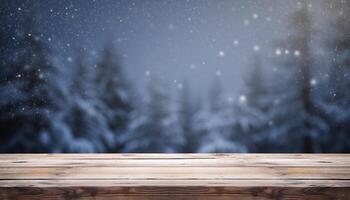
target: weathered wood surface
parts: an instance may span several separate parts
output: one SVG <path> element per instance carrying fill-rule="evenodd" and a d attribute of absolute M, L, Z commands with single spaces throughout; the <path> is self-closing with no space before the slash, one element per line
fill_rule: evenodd
<path fill-rule="evenodd" d="M 190 200 L 194 199 L 219 200 L 230 200 L 234 199 L 243 200 L 259 199 L 263 200 L 280 199 L 295 200 L 299 199 L 318 200 L 350 200 L 350 154 L 1 154 L 0 159 L 0 199 L 91 199 L 162 200 L 171 199 Z"/>

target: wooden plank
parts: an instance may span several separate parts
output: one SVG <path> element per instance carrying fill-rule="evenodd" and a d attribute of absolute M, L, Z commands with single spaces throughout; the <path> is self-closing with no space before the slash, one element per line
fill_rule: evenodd
<path fill-rule="evenodd" d="M 260 199 L 264 200 L 271 199 L 335 199 L 346 200 L 350 199 L 350 154 L 2 154 L 0 158 L 0 199 L 70 199 L 74 198 L 87 199 L 121 199 L 125 200 L 158 199 L 208 199 L 213 200 L 244 199 Z"/>
<path fill-rule="evenodd" d="M 168 180 L 185 179 L 253 179 L 264 179 L 268 180 L 283 179 L 335 179 L 346 180 L 350 179 L 350 173 L 349 168 L 338 168 L 298 167 L 220 167 L 219 169 L 214 167 L 179 167 L 176 166 L 172 167 L 89 167 L 68 167 L 46 168 L 42 167 L 30 168 L 18 168 L 14 167 L 8 168 L 0 168 L 0 177 L 3 179 L 49 179 L 53 180 L 68 179 L 136 179 L 140 180 L 145 179 L 164 179 Z"/>
<path fill-rule="evenodd" d="M 296 160 L 291 158 L 286 159 L 274 158 L 253 158 L 223 159 L 181 159 L 147 159 L 146 163 L 144 159 L 93 159 L 68 159 L 44 157 L 45 158 L 26 158 L 4 159 L 0 160 L 0 168 L 17 167 L 127 167 L 131 166 L 136 167 L 162 167 L 173 166 L 196 167 L 204 166 L 209 167 L 216 167 L 235 166 L 246 167 L 253 166 L 257 167 L 280 166 L 292 166 L 315 167 L 346 167 L 350 166 L 350 159 L 341 159 L 323 158 L 307 159 L 305 158 Z"/>
<path fill-rule="evenodd" d="M 263 187 L 256 188 L 248 187 L 231 187 L 227 188 L 223 187 L 132 187 L 105 187 L 101 188 L 87 187 L 42 188 L 38 189 L 33 188 L 31 189 L 15 187 L 17 188 L 10 188 L 5 191 L 0 187 L 0 199 L 21 199 L 25 200 L 32 199 L 108 199 L 135 200 L 200 200 L 234 200 L 232 199 L 247 200 L 257 199 L 260 200 L 284 199 L 293 200 L 301 200 L 305 199 L 310 200 L 348 200 L 350 192 L 347 188 L 293 188 L 277 187 L 279 188 Z"/>
<path fill-rule="evenodd" d="M 19 159 L 17 160 L 12 160 L 0 161 L 0 168 L 19 167 L 28 167 L 32 168 L 37 167 L 131 167 L 129 166 L 138 167 L 169 167 L 173 166 L 192 167 L 199 167 L 203 166 L 208 167 L 225 167 L 229 166 L 244 167 L 271 167 L 275 166 L 284 167 L 293 167 L 291 166 L 299 167 L 317 167 L 321 168 L 326 167 L 346 167 L 350 166 L 350 164 L 348 160 L 333 161 L 328 159 L 318 160 L 309 160 L 311 159 L 300 160 L 300 162 L 296 162 L 292 160 L 284 160 L 273 159 L 255 160 L 250 162 L 246 160 L 245 161 L 237 160 L 214 160 L 210 159 L 194 160 L 189 159 L 177 160 L 167 160 L 161 161 L 154 159 L 146 161 L 137 159 L 133 160 L 73 160 L 63 160 L 41 159 Z"/>
<path fill-rule="evenodd" d="M 262 154 L 254 154 L 250 155 L 242 154 L 217 154 L 220 156 L 216 156 L 204 154 L 186 154 L 185 158 L 182 153 L 178 156 L 171 154 L 165 154 L 166 159 L 162 158 L 160 154 L 144 154 L 132 156 L 121 156 L 125 154 L 103 154 L 97 157 L 93 154 L 82 154 L 80 158 L 77 154 L 60 154 L 56 155 L 44 154 L 30 154 L 25 156 L 14 154 L 11 156 L 5 155 L 0 157 L 0 167 L 57 167 L 61 166 L 70 167 L 127 167 L 131 166 L 136 167 L 156 167 L 177 166 L 198 167 L 202 166 L 211 167 L 238 166 L 300 166 L 309 167 L 307 166 L 320 167 L 345 167 L 350 166 L 350 155 L 348 154 L 341 155 L 333 154 L 318 156 L 311 154 L 306 154 L 302 156 L 299 154 L 271 154 L 267 157 Z"/>
<path fill-rule="evenodd" d="M 77 187 L 75 186 L 84 187 L 127 187 L 125 186 L 139 187 L 143 186 L 160 187 L 165 186 L 170 187 L 189 187 L 193 186 L 200 187 L 260 187 L 300 187 L 304 188 L 311 187 L 350 187 L 350 180 L 286 180 L 282 179 L 272 180 L 253 180 L 223 179 L 208 179 L 206 180 L 202 179 L 172 180 L 170 184 L 169 180 L 159 180 L 145 179 L 141 180 L 129 179 L 107 179 L 109 180 L 101 179 L 77 180 L 71 180 L 63 179 L 61 180 L 0 180 L 0 186 L 5 187 L 37 187 L 41 188 L 48 187 Z"/>

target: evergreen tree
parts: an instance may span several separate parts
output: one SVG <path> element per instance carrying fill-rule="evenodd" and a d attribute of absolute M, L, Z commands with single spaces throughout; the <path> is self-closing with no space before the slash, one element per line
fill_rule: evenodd
<path fill-rule="evenodd" d="M 224 100 L 220 77 L 215 77 L 209 90 L 209 107 L 211 112 L 214 113 L 220 112 L 224 107 Z"/>
<path fill-rule="evenodd" d="M 12 60 L 4 66 L 3 74 L 6 78 L 1 81 L 4 88 L 2 95 L 8 96 L 2 100 L 1 107 L 1 121 L 0 126 L 2 137 L 1 151 L 10 152 L 27 152 L 60 151 L 60 149 L 65 143 L 64 136 L 58 134 L 64 134 L 63 127 L 58 127 L 59 120 L 55 118 L 55 113 L 59 111 L 64 98 L 61 90 L 58 86 L 57 79 L 58 69 L 50 62 L 50 50 L 47 46 L 41 39 L 42 36 L 36 26 L 36 17 L 33 11 L 32 4 L 27 0 L 24 5 L 23 13 L 24 23 L 22 31 L 18 30 L 19 34 L 18 44 L 15 46 L 14 55 L 9 56 Z"/>
<path fill-rule="evenodd" d="M 83 50 L 79 50 L 78 55 L 75 60 L 74 70 L 70 94 L 70 100 L 65 113 L 65 121 L 68 125 L 70 127 L 71 135 L 70 143 L 66 150 L 69 152 L 106 152 L 113 144 L 113 135 L 108 126 L 104 117 L 96 107 L 96 100 L 92 93 L 91 79 L 89 75 L 92 72 L 86 62 Z"/>
<path fill-rule="evenodd" d="M 100 101 L 99 108 L 100 112 L 104 114 L 108 123 L 109 128 L 115 135 L 115 146 L 109 150 L 114 151 L 122 151 L 123 147 L 123 143 L 120 142 L 120 138 L 126 133 L 126 129 L 130 119 L 130 114 L 132 110 L 132 100 L 131 89 L 129 84 L 125 78 L 125 76 L 114 49 L 112 45 L 109 42 L 104 48 L 101 61 L 97 66 L 96 89 L 97 93 L 97 97 Z"/>
<path fill-rule="evenodd" d="M 245 146 L 240 143 L 240 141 L 236 140 L 237 133 L 234 127 L 236 118 L 234 118 L 232 106 L 228 105 L 224 98 L 222 90 L 220 78 L 216 77 L 214 80 L 209 92 L 209 98 L 210 100 L 209 105 L 206 109 L 202 110 L 201 114 L 197 116 L 196 122 L 199 129 L 195 129 L 204 136 L 201 137 L 201 144 L 198 152 L 246 152 L 247 150 Z"/>
<path fill-rule="evenodd" d="M 130 131 L 128 136 L 124 140 L 126 143 L 125 152 L 150 152 L 154 153 L 177 152 L 182 145 L 184 141 L 180 132 L 176 116 L 174 115 L 174 111 L 171 105 L 170 95 L 167 87 L 165 87 L 161 80 L 155 76 L 152 76 L 148 85 L 144 108 L 146 108 L 134 114 L 134 119 L 130 125 Z"/>
<path fill-rule="evenodd" d="M 318 110 L 312 97 L 312 79 L 311 72 L 314 65 L 311 52 L 313 27 L 312 24 L 312 18 L 309 9 L 309 0 L 300 1 L 298 10 L 292 15 L 290 28 L 292 29 L 286 40 L 280 42 L 278 51 L 287 50 L 292 53 L 288 55 L 280 55 L 279 58 L 282 66 L 274 76 L 274 83 L 272 87 L 272 96 L 274 99 L 274 107 L 269 111 L 270 121 L 272 125 L 269 131 L 271 140 L 278 141 L 272 151 L 278 150 L 292 152 L 309 152 L 322 151 L 319 145 L 318 139 L 324 137 L 328 130 L 328 126 Z"/>
<path fill-rule="evenodd" d="M 330 5 L 335 16 L 332 26 L 332 36 L 327 42 L 327 46 L 332 56 L 332 64 L 330 68 L 328 87 L 329 91 L 326 95 L 325 101 L 321 104 L 323 109 L 331 120 L 331 135 L 328 141 L 328 149 L 330 148 L 329 143 L 333 144 L 331 150 L 337 152 L 346 152 L 350 150 L 350 141 L 347 139 L 350 131 L 350 20 L 349 22 L 350 14 L 350 1 L 340 0 L 342 1 L 331 1 Z"/>
<path fill-rule="evenodd" d="M 79 96 L 84 98 L 89 96 L 88 93 L 91 88 L 91 80 L 89 74 L 93 71 L 89 70 L 89 66 L 86 62 L 85 57 L 85 50 L 81 48 L 82 49 L 77 49 L 77 55 L 74 60 L 75 62 L 73 68 L 74 70 L 73 75 L 72 84 L 70 88 L 72 93 Z"/>
<path fill-rule="evenodd" d="M 10 119 L 12 115 L 13 108 L 9 109 L 11 103 L 11 99 L 14 99 L 14 95 L 13 92 L 15 88 L 13 87 L 12 82 L 17 73 L 10 65 L 9 53 L 14 47 L 14 45 L 11 45 L 11 35 L 14 35 L 14 30 L 10 29 L 9 14 L 10 12 L 6 9 L 2 9 L 2 12 L 0 12 L 0 46 L 1 44 L 0 53 L 0 68 L 1 66 L 0 75 L 0 89 L 1 93 L 0 100 L 0 127 L 3 131 L 0 135 L 0 141 L 6 142 L 6 141 L 10 140 L 12 131 L 10 130 L 11 126 L 5 123 L 13 122 L 11 125 L 14 125 L 14 121 Z M 0 148 L 2 152 L 7 150 L 7 147 Z M 9 6 L 7 2 L 5 7 Z"/>
<path fill-rule="evenodd" d="M 191 98 L 190 89 L 186 80 L 185 82 L 184 80 L 183 87 L 181 90 L 180 97 L 180 103 L 178 112 L 179 124 L 181 131 L 181 135 L 183 135 L 185 143 L 181 151 L 187 153 L 192 153 L 197 151 L 199 144 L 199 138 L 200 140 L 198 133 L 195 131 L 194 126 L 194 120 L 195 116 L 198 111 L 198 107 L 193 103 L 193 99 Z"/>
<path fill-rule="evenodd" d="M 254 52 L 253 56 L 252 57 L 252 61 L 249 73 L 247 78 L 246 76 L 245 82 L 246 96 L 247 102 L 250 106 L 258 109 L 262 111 L 265 111 L 269 108 L 265 99 L 267 95 L 268 92 L 266 87 L 266 83 L 264 79 L 264 76 L 262 72 L 263 69 L 261 63 L 261 57 L 259 52 Z"/>
<path fill-rule="evenodd" d="M 235 130 L 238 134 L 240 132 L 239 136 L 239 140 L 243 142 L 248 146 L 249 150 L 255 152 L 259 151 L 263 151 L 268 148 L 268 140 L 266 140 L 269 126 L 268 117 L 267 113 L 271 105 L 270 96 L 267 89 L 266 81 L 262 72 L 262 68 L 260 54 L 259 52 L 255 52 L 252 56 L 252 61 L 248 69 L 249 69 L 248 74 L 245 79 L 244 92 L 238 101 L 234 106 L 235 112 L 238 118 L 235 123 Z"/>

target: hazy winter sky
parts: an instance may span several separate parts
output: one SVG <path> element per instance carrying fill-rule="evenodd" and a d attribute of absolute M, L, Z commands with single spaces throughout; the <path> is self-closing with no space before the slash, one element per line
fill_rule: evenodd
<path fill-rule="evenodd" d="M 195 91 L 203 91 L 215 76 L 220 76 L 228 92 L 232 94 L 241 90 L 242 77 L 247 66 L 249 57 L 254 50 L 259 50 L 265 59 L 271 56 L 275 56 L 275 49 L 271 49 L 271 42 L 275 39 L 282 38 L 289 32 L 285 30 L 288 25 L 287 17 L 297 8 L 297 0 L 165 0 L 49 0 L 35 0 L 35 6 L 40 12 L 40 22 L 48 41 L 52 43 L 56 50 L 64 59 L 67 66 L 74 56 L 71 51 L 76 47 L 81 46 L 88 48 L 89 58 L 98 58 L 101 46 L 113 37 L 115 45 L 121 56 L 124 67 L 127 71 L 129 77 L 138 88 L 142 87 L 147 76 L 151 76 L 156 73 L 170 83 L 174 89 L 178 89 L 183 80 L 187 79 Z M 322 0 L 315 0 L 312 5 L 313 9 L 318 10 Z"/>

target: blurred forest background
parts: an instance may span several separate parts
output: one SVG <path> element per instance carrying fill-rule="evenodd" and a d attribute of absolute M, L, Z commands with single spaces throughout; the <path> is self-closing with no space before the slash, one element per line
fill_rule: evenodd
<path fill-rule="evenodd" d="M 316 33 L 310 1 L 296 1 L 297 7 L 287 18 L 284 24 L 288 31 L 282 38 L 276 38 L 269 44 L 275 56 L 265 56 L 258 46 L 254 46 L 251 53 L 240 53 L 248 58 L 247 70 L 242 77 L 242 89 L 237 95 L 228 97 L 225 92 L 227 83 L 220 78 L 224 72 L 216 71 L 212 77 L 203 97 L 194 92 L 189 81 L 172 80 L 178 89 L 173 93 L 167 80 L 151 71 L 145 71 L 146 80 L 144 89 L 140 89 L 125 75 L 125 71 L 112 36 L 107 38 L 94 63 L 88 62 L 89 55 L 84 47 L 68 46 L 74 53 L 66 59 L 72 64 L 68 71 L 65 67 L 61 57 L 56 54 L 55 46 L 50 45 L 51 38 L 43 37 L 41 22 L 37 16 L 40 11 L 35 9 L 35 1 L 20 1 L 20 7 L 8 6 L 9 2 L 2 2 L 0 15 L 0 66 L 0 152 L 171 152 L 350 152 L 350 0 L 317 1 L 331 13 L 330 21 L 324 22 L 331 31 L 320 40 L 313 39 Z M 220 51 L 219 56 L 229 56 Z M 177 28 L 170 24 L 169 29 Z M 266 73 L 268 69 L 274 73 Z"/>

